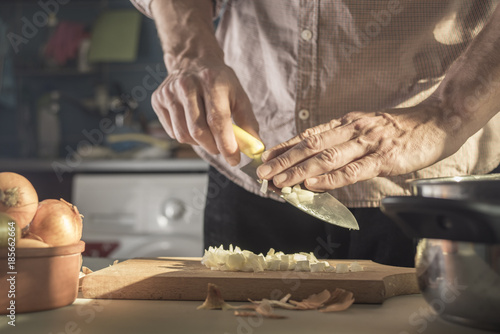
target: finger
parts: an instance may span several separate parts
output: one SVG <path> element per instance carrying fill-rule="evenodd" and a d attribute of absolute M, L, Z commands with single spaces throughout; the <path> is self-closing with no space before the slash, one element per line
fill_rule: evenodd
<path fill-rule="evenodd" d="M 367 154 L 368 148 L 360 144 L 359 141 L 353 140 L 348 141 L 348 142 L 326 149 L 297 165 L 292 167 L 273 177 L 273 182 L 277 187 L 281 188 L 285 186 L 291 186 L 304 182 L 304 180 L 324 174 L 338 169 L 362 157 Z"/>
<path fill-rule="evenodd" d="M 232 125 L 228 89 L 224 87 L 216 88 L 204 95 L 204 99 L 206 110 L 206 116 L 208 125 L 213 135 L 218 150 L 229 164 L 233 166 L 237 165 L 240 161 L 240 153 L 234 134 Z"/>
<path fill-rule="evenodd" d="M 348 128 L 342 127 L 332 130 L 321 132 L 322 128 L 318 127 L 310 129 L 318 134 L 311 135 L 307 134 L 303 140 L 280 155 L 272 159 L 267 161 L 256 170 L 259 177 L 268 179 L 272 178 L 281 173 L 285 170 L 299 163 L 308 159 L 322 151 L 335 146 L 341 144 L 350 140 L 353 134 Z M 279 181 L 274 179 L 280 183 L 285 179 Z"/>
<path fill-rule="evenodd" d="M 375 154 L 371 154 L 352 162 L 339 169 L 326 174 L 305 180 L 304 184 L 307 189 L 314 191 L 325 191 L 338 188 L 376 177 L 380 175 L 381 166 L 382 160 Z"/>
<path fill-rule="evenodd" d="M 237 95 L 234 104 L 231 108 L 232 112 L 232 117 L 236 125 L 243 129 L 254 137 L 262 141 L 259 135 L 259 125 L 256 119 L 252 109 L 251 104 L 245 92 L 241 91 L 241 93 Z"/>
<path fill-rule="evenodd" d="M 197 89 L 196 86 L 200 87 L 193 83 L 193 86 L 183 87 L 183 93 L 179 95 L 184 107 L 187 126 L 190 136 L 196 143 L 198 145 L 202 147 L 212 154 L 218 154 L 219 152 L 211 131 L 207 123 L 204 103 L 200 95 L 201 88 Z"/>
<path fill-rule="evenodd" d="M 262 154 L 262 161 L 266 162 L 273 159 L 289 150 L 291 148 L 307 138 L 335 128 L 340 125 L 340 121 L 336 120 L 333 120 L 328 123 L 323 124 L 310 128 L 303 132 L 299 135 L 268 150 Z"/>
<path fill-rule="evenodd" d="M 151 103 L 152 101 L 152 106 L 159 120 L 167 134 L 173 139 L 176 139 L 173 131 L 168 109 L 165 106 L 164 97 L 163 86 L 161 86 L 153 93 Z"/>

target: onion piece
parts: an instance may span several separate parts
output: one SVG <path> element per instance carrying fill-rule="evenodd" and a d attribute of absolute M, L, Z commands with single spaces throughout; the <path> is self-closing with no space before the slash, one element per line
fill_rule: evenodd
<path fill-rule="evenodd" d="M 268 181 L 267 179 L 263 179 L 261 185 L 260 192 L 264 194 L 267 194 L 268 190 Z"/>
<path fill-rule="evenodd" d="M 349 272 L 349 268 L 348 264 L 344 263 L 339 263 L 338 265 L 337 263 L 336 269 L 336 273 L 345 273 Z"/>

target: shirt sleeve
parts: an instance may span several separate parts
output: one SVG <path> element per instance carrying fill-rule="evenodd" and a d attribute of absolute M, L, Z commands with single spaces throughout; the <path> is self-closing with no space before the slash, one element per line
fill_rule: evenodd
<path fill-rule="evenodd" d="M 145 15 L 149 17 L 149 18 L 153 18 L 151 11 L 151 4 L 152 0 L 130 0 L 133 5 L 141 12 Z"/>
<path fill-rule="evenodd" d="M 141 12 L 145 15 L 152 19 L 153 19 L 153 17 L 151 9 L 151 4 L 153 0 L 130 0 L 133 5 Z M 216 19 L 220 13 L 227 0 L 212 0 L 214 9 L 212 14 L 214 19 Z"/>

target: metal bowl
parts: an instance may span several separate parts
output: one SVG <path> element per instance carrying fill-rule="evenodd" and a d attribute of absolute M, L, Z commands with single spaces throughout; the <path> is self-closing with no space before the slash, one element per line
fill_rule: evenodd
<path fill-rule="evenodd" d="M 406 234 L 419 240 L 415 262 L 419 287 L 427 302 L 441 318 L 452 322 L 483 329 L 500 331 L 500 173 L 491 175 L 413 180 L 410 184 L 414 196 L 398 197 L 387 197 L 382 202 L 381 209 L 399 225 Z"/>

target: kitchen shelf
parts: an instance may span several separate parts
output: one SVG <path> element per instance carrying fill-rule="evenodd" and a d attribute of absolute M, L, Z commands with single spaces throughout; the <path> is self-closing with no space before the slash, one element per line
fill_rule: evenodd
<path fill-rule="evenodd" d="M 94 70 L 83 72 L 76 69 L 70 68 L 59 68 L 57 69 L 16 69 L 16 75 L 26 77 L 33 77 L 56 76 L 73 76 L 92 75 L 97 74 L 100 72 L 94 69 Z"/>
<path fill-rule="evenodd" d="M 67 172 L 70 173 L 100 172 L 107 173 L 115 172 L 120 173 L 158 173 L 163 172 L 167 173 L 192 172 L 206 172 L 208 169 L 208 164 L 204 161 L 197 158 L 191 159 L 154 159 L 146 160 L 118 159 L 96 160 L 86 160 L 73 167 L 69 166 L 64 159 L 57 160 L 31 159 L 0 159 L 0 171 L 27 172 L 54 172 L 54 166 L 67 166 Z"/>

